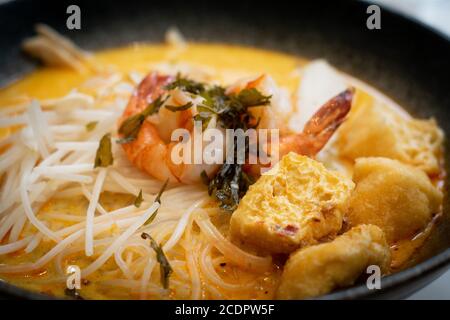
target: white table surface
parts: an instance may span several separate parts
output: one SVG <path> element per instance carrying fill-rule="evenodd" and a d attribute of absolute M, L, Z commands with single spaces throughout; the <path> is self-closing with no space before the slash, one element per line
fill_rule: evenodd
<path fill-rule="evenodd" d="M 428 24 L 438 30 L 450 36 L 450 0 L 371 0 L 371 2 L 378 4 L 382 7 L 383 5 L 411 16 Z M 450 300 L 450 270 L 426 287 L 411 296 L 409 299 L 441 299 Z M 382 13 L 381 15 L 381 25 L 382 23 Z"/>

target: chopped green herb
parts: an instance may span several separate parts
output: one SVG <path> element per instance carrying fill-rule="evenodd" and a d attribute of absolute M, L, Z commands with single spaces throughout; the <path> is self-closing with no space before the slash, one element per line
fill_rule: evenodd
<path fill-rule="evenodd" d="M 94 121 L 87 123 L 85 127 L 88 132 L 89 132 L 94 130 L 98 123 L 98 121 Z"/>
<path fill-rule="evenodd" d="M 162 187 L 158 193 L 154 201 L 159 203 L 160 205 L 161 203 L 161 199 L 160 199 L 168 184 L 169 180 L 170 179 L 167 179 Z M 147 225 L 151 223 L 155 218 L 158 212 L 158 208 L 149 218 L 145 223 L 144 225 Z"/>
<path fill-rule="evenodd" d="M 271 96 L 265 96 L 255 88 L 245 89 L 236 94 L 226 95 L 225 88 L 218 86 L 208 88 L 204 86 L 206 89 L 199 94 L 205 99 L 202 104 L 196 107 L 199 112 L 193 119 L 202 122 L 203 128 L 207 126 L 212 117 L 217 117 L 218 124 L 227 129 L 241 129 L 246 130 L 252 128 L 256 128 L 259 124 L 260 118 L 256 119 L 249 113 L 249 108 L 257 106 L 263 106 L 270 103 Z M 229 211 L 233 211 L 237 206 L 240 200 L 246 193 L 250 185 L 254 183 L 254 179 L 243 171 L 243 165 L 237 163 L 236 158 L 233 164 L 225 163 L 213 177 L 208 177 L 205 171 L 201 173 L 202 180 L 208 187 L 208 191 L 210 195 L 214 195 L 220 202 L 220 207 Z M 245 153 L 247 159 L 249 155 L 249 141 L 246 141 L 245 148 Z M 239 153 L 235 148 L 234 152 L 235 156 Z M 234 147 L 237 148 L 236 142 Z"/>
<path fill-rule="evenodd" d="M 184 91 L 195 94 L 198 94 L 204 91 L 204 84 L 185 78 L 184 78 L 178 73 L 175 81 L 174 81 L 165 87 L 166 90 L 172 90 L 178 88 Z"/>
<path fill-rule="evenodd" d="M 255 88 L 252 88 L 248 89 L 244 89 L 238 93 L 237 97 L 241 104 L 246 107 L 258 106 L 262 105 L 266 105 L 271 102 L 270 101 L 271 96 L 265 96 L 256 89 Z"/>
<path fill-rule="evenodd" d="M 126 138 L 117 139 L 116 142 L 116 143 L 121 144 L 125 144 L 133 141 L 137 138 L 133 137 L 128 137 Z"/>
<path fill-rule="evenodd" d="M 192 101 L 187 103 L 183 105 L 179 106 L 166 105 L 165 108 L 173 112 L 179 111 L 183 111 L 188 109 L 192 107 L 193 105 Z"/>
<path fill-rule="evenodd" d="M 162 96 L 160 96 L 148 105 L 146 109 L 141 112 L 130 117 L 123 121 L 119 129 L 119 134 L 124 136 L 116 142 L 120 143 L 128 143 L 136 139 L 136 138 L 143 123 L 147 117 L 154 114 L 158 112 L 161 107 L 167 100 L 169 96 L 163 99 Z"/>
<path fill-rule="evenodd" d="M 141 189 L 138 195 L 134 201 L 134 206 L 138 208 L 140 207 L 143 201 L 143 198 L 142 191 Z"/>
<path fill-rule="evenodd" d="M 161 197 L 167 186 L 169 181 L 169 180 L 168 178 L 165 182 L 157 195 L 157 196 L 154 201 L 160 203 L 161 203 Z"/>
<path fill-rule="evenodd" d="M 142 113 L 138 113 L 126 119 L 121 125 L 119 129 L 119 133 L 125 137 L 120 141 L 127 141 L 129 142 L 135 140 L 139 132 L 141 126 L 145 119 L 145 117 Z"/>
<path fill-rule="evenodd" d="M 150 240 L 150 244 L 154 251 L 155 251 L 157 260 L 160 265 L 161 283 L 162 285 L 166 290 L 169 286 L 169 278 L 173 270 L 167 258 L 164 253 L 162 248 L 160 244 L 159 246 L 156 241 L 148 234 L 146 233 L 142 233 L 141 236 L 144 239 L 148 239 Z"/>
<path fill-rule="evenodd" d="M 101 139 L 99 143 L 99 146 L 97 150 L 95 159 L 94 168 L 99 167 L 106 167 L 113 164 L 113 160 L 111 139 L 111 133 L 110 135 L 109 133 L 104 135 Z"/>

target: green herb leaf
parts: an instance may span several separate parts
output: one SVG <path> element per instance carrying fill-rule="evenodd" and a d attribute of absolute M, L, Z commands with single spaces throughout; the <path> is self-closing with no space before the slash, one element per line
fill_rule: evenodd
<path fill-rule="evenodd" d="M 117 139 L 116 142 L 118 144 L 125 144 L 131 142 L 135 140 L 135 137 L 129 137 L 125 138 Z"/>
<path fill-rule="evenodd" d="M 193 105 L 192 101 L 187 103 L 183 105 L 179 106 L 166 105 L 165 108 L 173 112 L 180 111 L 182 111 L 190 109 Z"/>
<path fill-rule="evenodd" d="M 158 193 L 154 201 L 155 202 L 159 202 L 157 203 L 161 204 L 161 197 L 167 186 L 169 181 L 169 179 L 167 179 L 162 187 Z M 144 224 L 145 225 L 147 225 L 151 223 L 155 218 L 158 212 L 158 208 L 149 218 Z"/>
<path fill-rule="evenodd" d="M 154 114 L 158 112 L 161 107 L 167 100 L 170 97 L 168 96 L 164 99 L 160 96 L 148 105 L 146 109 L 141 112 L 130 117 L 123 121 L 121 125 L 118 130 L 119 134 L 123 135 L 123 138 L 119 139 L 117 143 L 127 143 L 135 140 L 138 134 L 143 123 L 147 117 Z"/>
<path fill-rule="evenodd" d="M 174 81 L 165 87 L 166 90 L 172 90 L 176 88 L 178 88 L 184 91 L 195 94 L 198 94 L 205 90 L 205 85 L 196 81 L 185 78 L 184 78 L 178 73 L 175 81 Z"/>
<path fill-rule="evenodd" d="M 167 179 L 160 190 L 156 198 L 155 197 L 155 202 L 161 203 L 161 197 L 167 186 L 169 181 L 169 179 Z"/>
<path fill-rule="evenodd" d="M 162 96 L 160 96 L 157 98 L 151 103 L 148 106 L 142 113 L 145 117 L 158 113 L 162 105 L 168 100 L 170 96 L 168 94 L 163 100 Z"/>
<path fill-rule="evenodd" d="M 113 164 L 113 160 L 111 138 L 111 133 L 110 135 L 109 133 L 104 135 L 101 139 L 99 143 L 99 146 L 97 150 L 95 159 L 94 168 L 99 167 L 106 167 Z"/>
<path fill-rule="evenodd" d="M 98 121 L 94 121 L 87 123 L 85 126 L 86 130 L 89 132 L 94 130 L 98 123 Z"/>
<path fill-rule="evenodd" d="M 255 128 L 259 125 L 260 119 L 255 119 L 249 111 L 249 107 L 262 106 L 270 104 L 271 96 L 266 96 L 255 88 L 242 89 L 239 93 L 227 95 L 225 87 L 217 86 L 210 86 L 182 77 L 178 74 L 176 80 L 166 87 L 167 91 L 177 88 L 202 97 L 204 99 L 201 105 L 196 106 L 198 112 L 194 117 L 194 121 L 201 121 L 203 129 L 207 127 L 213 116 L 216 117 L 218 125 L 227 129 L 241 129 L 246 130 L 251 128 Z M 220 202 L 220 207 L 229 211 L 233 211 L 237 206 L 240 200 L 246 193 L 250 185 L 254 182 L 253 178 L 244 172 L 243 167 L 235 161 L 231 164 L 225 163 L 213 177 L 208 177 L 205 171 L 201 173 L 201 177 L 204 183 L 208 185 L 208 193 L 215 196 Z M 178 111 L 188 109 L 189 105 L 179 107 L 167 106 L 169 110 Z M 249 153 L 249 141 L 246 141 L 245 148 L 246 159 L 248 159 Z M 238 150 L 234 150 L 234 155 L 238 154 Z"/>
<path fill-rule="evenodd" d="M 134 201 L 134 206 L 137 208 L 139 208 L 141 205 L 143 201 L 142 189 L 141 189 L 138 195 Z"/>
<path fill-rule="evenodd" d="M 255 88 L 251 88 L 249 89 L 244 89 L 237 94 L 237 98 L 244 107 L 248 107 L 266 105 L 270 103 L 271 96 L 265 96 Z"/>
<path fill-rule="evenodd" d="M 160 265 L 161 283 L 162 285 L 166 290 L 169 286 L 169 278 L 173 271 L 173 270 L 167 258 L 164 253 L 162 248 L 160 244 L 159 246 L 156 241 L 148 234 L 146 233 L 142 233 L 141 236 L 144 239 L 148 239 L 150 240 L 150 244 L 154 251 L 155 251 L 157 260 Z"/>

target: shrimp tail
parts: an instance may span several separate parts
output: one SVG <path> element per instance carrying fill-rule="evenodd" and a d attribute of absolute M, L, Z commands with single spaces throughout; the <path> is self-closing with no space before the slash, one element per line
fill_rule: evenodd
<path fill-rule="evenodd" d="M 349 88 L 331 99 L 322 106 L 311 118 L 305 125 L 302 133 L 287 137 L 281 141 L 280 152 L 280 157 L 291 151 L 311 157 L 314 157 L 326 144 L 334 133 L 344 121 L 351 108 L 354 92 L 354 88 Z"/>
<path fill-rule="evenodd" d="M 335 132 L 345 119 L 350 110 L 354 92 L 354 88 L 349 88 L 331 99 L 320 108 L 305 125 L 303 133 L 316 139 L 321 141 L 324 145 L 328 141 L 332 134 Z"/>

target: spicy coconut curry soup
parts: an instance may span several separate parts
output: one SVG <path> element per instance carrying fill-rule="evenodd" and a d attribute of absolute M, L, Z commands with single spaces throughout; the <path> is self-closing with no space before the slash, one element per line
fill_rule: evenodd
<path fill-rule="evenodd" d="M 45 66 L 0 91 L 0 122 L 1 130 L 0 279 L 24 288 L 51 295 L 93 299 L 296 299 L 316 297 L 356 283 L 371 265 L 378 266 L 384 276 L 408 266 L 415 253 L 435 231 L 442 209 L 443 166 L 442 153 L 443 133 L 433 119 L 415 119 L 384 95 L 365 84 L 340 72 L 323 60 L 310 61 L 280 53 L 230 45 L 186 43 L 177 31 L 168 31 L 165 44 L 139 44 L 91 54 L 84 51 L 46 26 L 37 26 L 37 36 L 24 42 L 23 47 L 27 53 L 42 60 Z M 277 140 L 250 139 L 242 146 L 243 162 L 234 161 L 215 163 L 174 161 L 172 152 L 178 148 L 187 154 L 186 142 L 171 138 L 177 129 L 194 132 L 196 123 L 200 123 L 200 134 L 212 129 L 220 133 L 230 130 L 255 130 L 257 135 L 268 129 Z M 273 163 L 250 162 L 252 140 L 262 148 L 257 157 L 279 155 Z M 212 149 L 224 159 L 226 146 L 219 144 Z"/>

